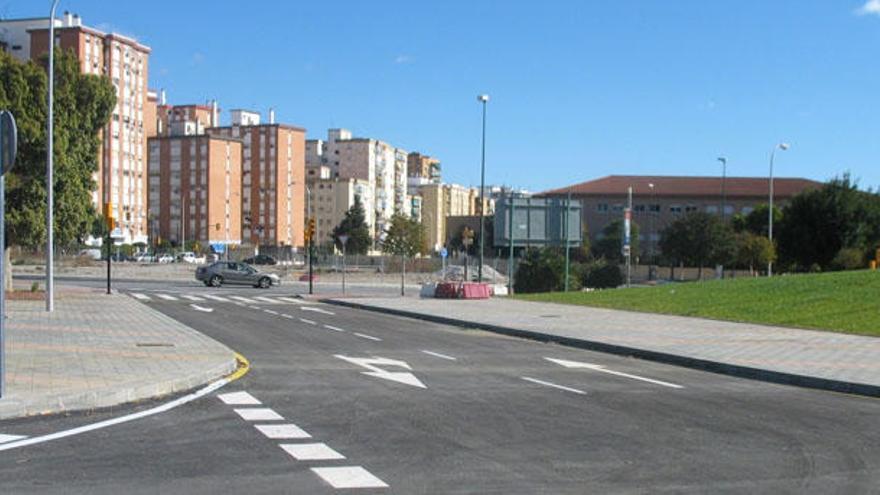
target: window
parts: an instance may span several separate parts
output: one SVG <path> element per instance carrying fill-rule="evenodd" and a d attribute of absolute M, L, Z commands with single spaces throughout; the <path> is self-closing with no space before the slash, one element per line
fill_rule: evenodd
<path fill-rule="evenodd" d="M 661 208 L 659 204 L 653 204 L 649 205 L 649 211 L 652 212 L 659 213 L 661 210 Z"/>
<path fill-rule="evenodd" d="M 689 213 L 691 212 L 695 212 L 699 209 L 696 206 L 692 205 L 687 205 L 685 208 L 685 212 Z"/>
<path fill-rule="evenodd" d="M 717 205 L 710 205 L 706 206 L 706 212 L 711 214 L 715 214 L 718 213 L 719 209 Z"/>
<path fill-rule="evenodd" d="M 635 204 L 633 210 L 636 212 L 645 212 L 646 210 L 646 205 L 642 204 L 637 204 L 636 206 Z"/>
<path fill-rule="evenodd" d="M 623 205 L 621 204 L 615 204 L 614 206 L 613 204 L 612 210 L 615 212 L 619 212 L 623 211 Z"/>
<path fill-rule="evenodd" d="M 680 214 L 682 211 L 682 207 L 679 205 L 671 205 L 669 209 L 670 212 L 674 214 Z"/>
<path fill-rule="evenodd" d="M 606 203 L 601 203 L 597 204 L 597 211 L 600 212 L 607 213 L 609 210 L 609 205 Z"/>

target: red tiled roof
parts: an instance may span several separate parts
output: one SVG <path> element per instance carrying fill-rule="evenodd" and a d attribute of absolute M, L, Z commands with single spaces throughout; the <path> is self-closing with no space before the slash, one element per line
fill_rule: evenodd
<path fill-rule="evenodd" d="M 650 184 L 654 184 L 654 193 L 658 196 L 708 196 L 721 194 L 722 177 L 648 176 L 634 176 L 612 175 L 593 180 L 542 192 L 536 196 L 565 195 L 570 191 L 576 195 L 626 195 L 627 187 L 632 186 L 635 194 L 645 194 L 650 192 Z M 768 177 L 727 177 L 725 183 L 725 192 L 728 197 L 760 197 L 769 194 Z M 822 183 L 804 178 L 774 178 L 774 195 L 780 197 L 791 197 L 807 189 L 820 188 Z"/>

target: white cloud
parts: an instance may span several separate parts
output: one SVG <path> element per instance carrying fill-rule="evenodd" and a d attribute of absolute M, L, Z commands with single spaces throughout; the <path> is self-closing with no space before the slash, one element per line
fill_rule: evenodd
<path fill-rule="evenodd" d="M 399 54 L 393 61 L 397 64 L 403 64 L 410 63 L 414 61 L 414 59 L 412 56 L 404 54 Z"/>
<path fill-rule="evenodd" d="M 880 16 L 880 0 L 867 0 L 863 6 L 856 10 L 857 15 L 873 15 Z"/>

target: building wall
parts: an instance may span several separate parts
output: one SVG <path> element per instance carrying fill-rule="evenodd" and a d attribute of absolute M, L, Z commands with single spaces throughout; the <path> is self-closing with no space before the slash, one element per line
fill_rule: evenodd
<path fill-rule="evenodd" d="M 144 132 L 147 138 L 156 137 L 158 132 L 158 96 L 155 91 L 148 90 L 143 112 Z"/>
<path fill-rule="evenodd" d="M 357 179 L 325 179 L 310 181 L 310 187 L 312 191 L 311 210 L 311 215 L 315 217 L 316 223 L 316 231 L 315 244 L 320 245 L 332 241 L 332 231 L 343 219 L 347 211 L 354 205 L 355 197 L 360 197 L 362 204 L 367 205 L 371 200 L 371 189 L 368 181 Z M 365 207 L 366 224 L 371 225 L 370 211 Z"/>

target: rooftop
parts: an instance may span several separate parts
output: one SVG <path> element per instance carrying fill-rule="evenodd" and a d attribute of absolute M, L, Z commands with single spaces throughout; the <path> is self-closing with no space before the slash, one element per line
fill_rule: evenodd
<path fill-rule="evenodd" d="M 542 192 L 536 196 L 572 194 L 579 195 L 625 195 L 629 186 L 633 186 L 634 194 L 650 194 L 652 184 L 656 196 L 696 196 L 721 195 L 722 178 L 715 176 L 708 177 L 690 176 L 651 176 L 611 175 L 597 179 Z M 725 194 L 729 197 L 761 197 L 769 193 L 768 177 L 727 177 L 724 181 Z M 804 190 L 821 187 L 823 183 L 803 178 L 774 178 L 774 196 L 787 197 L 796 195 Z"/>

